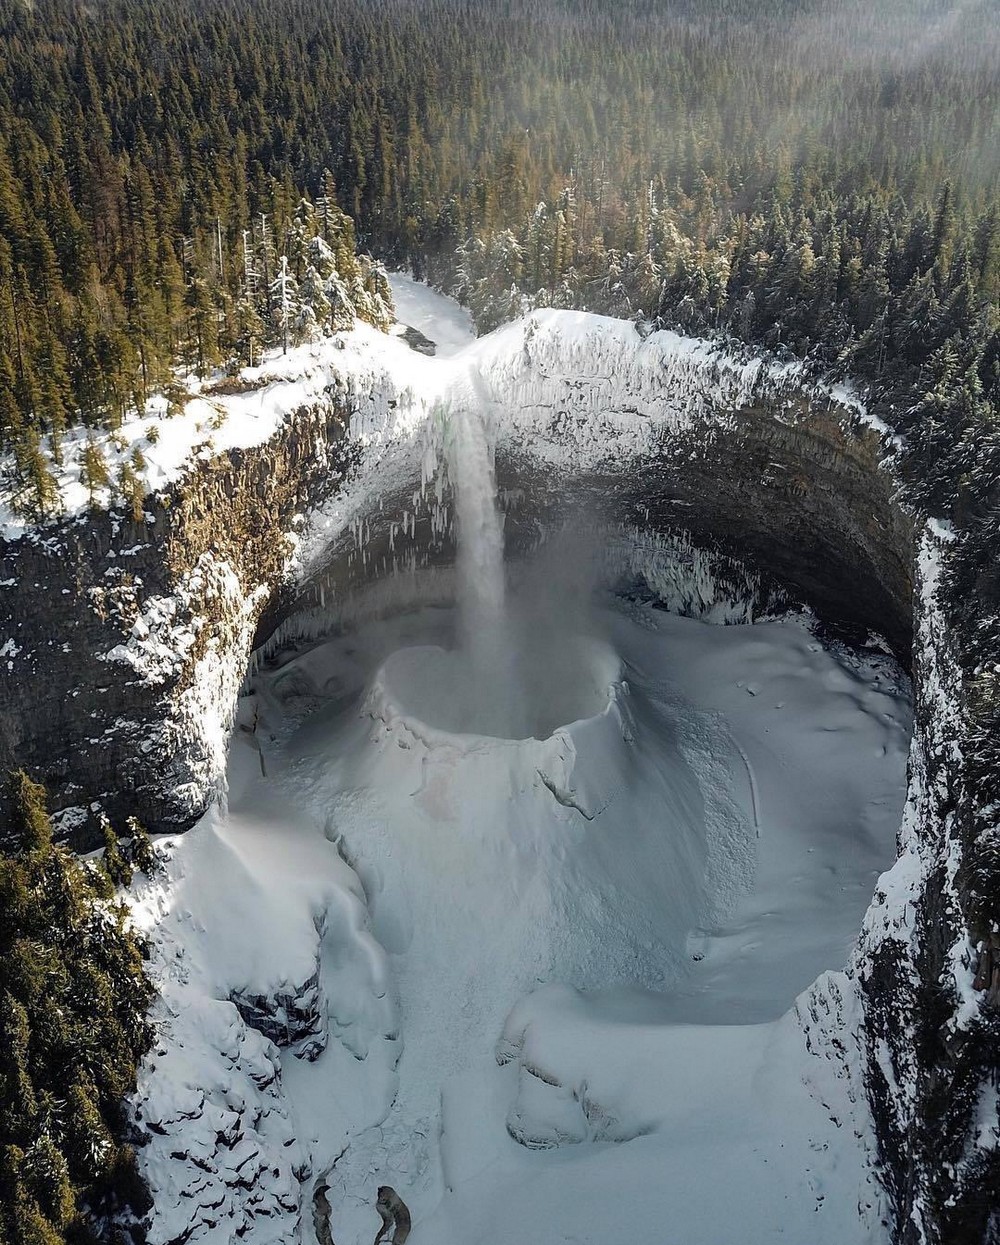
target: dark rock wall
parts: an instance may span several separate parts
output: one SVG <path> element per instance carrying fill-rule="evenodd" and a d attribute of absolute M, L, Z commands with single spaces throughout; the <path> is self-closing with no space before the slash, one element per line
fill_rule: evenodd
<path fill-rule="evenodd" d="M 638 497 L 633 504 L 637 517 L 640 506 L 649 508 L 649 523 L 681 519 L 696 541 L 712 542 L 760 567 L 828 621 L 884 635 L 905 667 L 909 667 L 912 638 L 913 524 L 894 500 L 892 476 L 879 468 L 879 439 L 867 429 L 845 422 L 843 411 L 818 407 L 803 411 L 795 424 L 774 418 L 765 408 L 737 412 L 734 431 L 716 429 L 694 456 L 663 463 L 661 484 L 656 490 L 659 506 Z"/>
<path fill-rule="evenodd" d="M 864 998 L 863 1046 L 867 1071 L 866 1084 L 878 1141 L 882 1177 L 895 1209 L 894 1238 L 898 1245 L 987 1245 L 1000 1239 L 1000 1156 L 997 1146 L 1000 1069 L 1000 983 L 996 969 L 996 926 L 977 921 L 976 894 L 989 874 L 982 867 L 977 829 L 996 816 L 996 775 L 983 773 L 976 737 L 970 738 L 969 682 L 962 669 L 950 617 L 954 603 L 947 569 L 951 543 L 927 530 L 919 545 L 914 656 L 915 730 L 910 757 L 908 798 L 899 837 L 900 859 L 880 881 L 863 927 L 853 969 Z"/>
<path fill-rule="evenodd" d="M 746 563 L 798 601 L 809 604 L 826 623 L 862 638 L 871 631 L 884 637 L 907 670 L 911 663 L 914 523 L 897 501 L 892 473 L 882 468 L 879 437 L 839 406 L 802 400 L 791 407 L 748 406 L 667 441 L 656 456 L 612 470 L 557 473 L 540 468 L 536 460 L 500 444 L 497 453 L 497 485 L 506 511 L 505 538 L 508 554 L 528 552 L 563 523 L 594 532 L 624 526 L 657 533 L 686 532 L 693 543 Z M 396 566 L 448 564 L 454 553 L 450 531 L 433 531 L 430 505 L 418 506 L 411 531 L 399 531 L 398 517 L 406 507 L 412 510 L 415 481 L 395 498 L 383 496 L 381 511 L 370 515 L 363 556 L 350 532 L 333 542 L 295 593 L 286 589 L 265 609 L 255 643 L 263 646 L 286 620 L 341 600 Z"/>
<path fill-rule="evenodd" d="M 686 531 L 694 544 L 721 551 L 760 570 L 829 623 L 862 635 L 869 630 L 885 637 L 903 666 L 909 669 L 912 649 L 914 524 L 898 503 L 892 474 L 880 467 L 880 438 L 840 408 L 821 401 L 778 410 L 761 406 L 741 408 L 722 424 L 714 423 L 671 440 L 658 457 L 626 471 L 563 481 L 536 480 L 529 465 L 499 456 L 499 484 L 521 498 L 508 515 L 508 542 L 530 544 L 541 514 L 549 524 L 575 512 L 582 523 L 624 524 L 652 531 Z"/>
<path fill-rule="evenodd" d="M 51 525 L 35 535 L 0 545 L 0 773 L 21 765 L 47 786 L 64 833 L 78 847 L 98 844 L 93 805 L 99 804 L 114 821 L 134 812 L 154 831 L 184 829 L 200 816 L 213 793 L 235 699 L 258 616 L 283 578 L 295 516 L 333 491 L 347 463 L 342 421 L 331 404 L 298 412 L 265 447 L 232 451 L 198 465 L 183 481 L 147 501 L 143 518 L 103 513 Z"/>

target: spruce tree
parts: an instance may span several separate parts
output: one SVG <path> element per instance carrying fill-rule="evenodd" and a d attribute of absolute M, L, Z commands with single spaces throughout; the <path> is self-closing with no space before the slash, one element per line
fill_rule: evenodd
<path fill-rule="evenodd" d="M 81 456 L 81 473 L 82 479 L 88 491 L 89 505 L 94 506 L 99 491 L 110 487 L 111 479 L 107 464 L 103 454 L 92 438 L 88 438 L 84 446 Z"/>
<path fill-rule="evenodd" d="M 9 822 L 2 840 L 11 846 L 0 854 L 0 1239 L 10 1245 L 112 1245 L 119 1225 L 139 1222 L 150 1201 L 126 1141 L 122 1100 L 134 1085 L 137 1063 L 149 1046 L 152 1034 L 145 1016 L 152 994 L 142 968 L 142 948 L 113 899 L 108 874 L 123 882 L 130 870 L 111 831 L 107 837 L 111 860 L 107 872 L 85 865 L 53 842 L 43 789 L 21 771 L 8 779 Z"/>

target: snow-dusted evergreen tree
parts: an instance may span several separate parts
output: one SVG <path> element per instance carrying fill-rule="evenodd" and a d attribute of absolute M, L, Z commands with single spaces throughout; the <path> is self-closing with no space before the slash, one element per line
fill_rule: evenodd
<path fill-rule="evenodd" d="M 309 263 L 306 269 L 299 287 L 299 309 L 295 329 L 297 339 L 303 341 L 312 341 L 319 337 L 329 327 L 330 313 L 330 303 L 325 291 L 325 283 L 315 267 Z"/>
<path fill-rule="evenodd" d="M 359 274 L 352 291 L 356 315 L 383 331 L 387 331 L 393 322 L 394 316 L 392 293 L 384 265 L 362 254 L 359 258 Z"/>
<path fill-rule="evenodd" d="M 612 250 L 607 253 L 607 264 L 606 275 L 599 283 L 599 290 L 597 295 L 599 309 L 606 314 L 626 318 L 632 316 L 634 304 L 626 284 L 627 270 L 624 256 L 618 251 Z"/>
<path fill-rule="evenodd" d="M 16 512 L 25 518 L 35 521 L 47 519 L 58 513 L 61 503 L 58 485 L 37 429 L 30 425 L 23 427 L 20 437 L 14 448 L 15 468 L 15 487 L 12 498 Z"/>
<path fill-rule="evenodd" d="M 554 233 L 551 257 L 551 270 L 548 284 L 551 290 L 558 290 L 564 281 L 564 277 L 572 270 L 575 262 L 577 223 L 577 210 L 574 186 L 566 186 L 560 194 L 554 217 Z"/>
<path fill-rule="evenodd" d="M 276 276 L 270 287 L 271 319 L 274 343 L 281 346 L 282 353 L 287 353 L 289 346 L 297 344 L 296 328 L 300 321 L 300 307 L 298 293 L 298 285 L 293 274 L 290 270 L 287 255 L 281 255 L 278 260 Z"/>
<path fill-rule="evenodd" d="M 234 342 L 240 361 L 251 367 L 259 362 L 266 340 L 266 332 L 261 305 L 261 274 L 258 249 L 252 231 L 244 230 L 242 234 L 242 277 L 235 310 L 235 335 Z"/>
<path fill-rule="evenodd" d="M 550 215 L 547 205 L 543 202 L 538 202 L 528 221 L 524 249 L 524 257 L 526 284 L 530 294 L 535 295 L 550 286 L 552 276 L 556 234 L 555 221 Z"/>
<path fill-rule="evenodd" d="M 111 486 L 111 478 L 106 461 L 103 454 L 94 441 L 92 437 L 88 437 L 81 454 L 81 478 L 88 491 L 89 505 L 94 506 L 98 492 Z"/>
<path fill-rule="evenodd" d="M 311 305 L 319 329 L 324 332 L 334 332 L 352 328 L 355 317 L 355 308 L 345 279 L 338 268 L 336 252 L 321 235 L 310 238 L 307 249 L 307 278 L 300 292 L 301 299 Z M 346 279 L 350 280 L 353 274 L 349 273 Z"/>
<path fill-rule="evenodd" d="M 528 305 L 520 290 L 524 269 L 522 248 L 515 234 L 510 229 L 486 236 L 470 238 L 459 250 L 458 296 L 469 308 L 479 333 L 488 332 L 520 314 Z"/>
<path fill-rule="evenodd" d="M 348 244 L 352 255 L 354 250 L 353 223 L 338 203 L 334 179 L 330 170 L 325 170 L 322 179 L 321 191 L 316 203 L 317 234 L 330 246 L 335 249 L 344 243 Z M 345 263 L 347 256 L 342 254 L 341 261 Z"/>
<path fill-rule="evenodd" d="M 239 354 L 239 361 L 251 367 L 258 365 L 266 342 L 266 331 L 264 322 L 258 310 L 256 296 L 244 291 L 236 303 L 236 332 L 234 344 Z"/>
<path fill-rule="evenodd" d="M 286 232 L 284 251 L 291 271 L 298 280 L 304 275 L 309 240 L 316 235 L 318 222 L 316 208 L 307 198 L 302 197 Z"/>
<path fill-rule="evenodd" d="M 145 493 L 145 486 L 141 470 L 137 470 L 134 460 L 130 462 L 126 460 L 121 464 L 119 472 L 118 489 L 122 502 L 134 522 L 138 523 L 143 516 Z"/>

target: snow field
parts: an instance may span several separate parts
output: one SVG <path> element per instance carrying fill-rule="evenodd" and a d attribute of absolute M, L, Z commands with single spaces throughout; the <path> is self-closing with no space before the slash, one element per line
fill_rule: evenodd
<path fill-rule="evenodd" d="M 258 1128 L 254 1144 L 301 1173 L 297 1230 L 309 1241 L 311 1184 L 324 1177 L 337 1245 L 366 1244 L 375 1235 L 375 1186 L 393 1184 L 413 1210 L 415 1242 L 623 1242 L 647 1238 L 694 1245 L 727 1239 L 844 1242 L 883 1240 L 866 1161 L 863 1112 L 849 1102 L 850 1069 L 807 1052 L 802 1026 L 786 1011 L 819 973 L 845 963 L 880 868 L 889 863 L 902 800 L 908 720 L 905 686 L 888 660 L 829 653 L 799 620 L 722 628 L 633 605 L 596 612 L 601 638 L 579 648 L 586 715 L 543 738 L 505 739 L 445 729 L 408 677 L 454 641 L 454 612 L 432 607 L 370 623 L 259 672 L 233 742 L 230 811 L 176 842 L 171 870 L 184 866 L 154 937 L 194 970 L 172 1026 L 199 1061 L 186 1078 L 211 1100 L 233 1076 L 221 1074 L 210 1017 L 235 990 L 292 994 L 319 964 L 330 1044 L 313 1063 L 270 1049 L 281 1074 L 271 1112 L 283 1121 L 280 1146 Z M 183 1209 L 186 1172 L 174 1136 L 152 1139 L 150 1173 Z M 234 1224 L 221 1219 L 190 1239 L 228 1243 Z M 248 1241 L 270 1241 L 273 1220 L 253 1217 Z M 142 1090 L 176 1075 L 158 1063 Z"/>

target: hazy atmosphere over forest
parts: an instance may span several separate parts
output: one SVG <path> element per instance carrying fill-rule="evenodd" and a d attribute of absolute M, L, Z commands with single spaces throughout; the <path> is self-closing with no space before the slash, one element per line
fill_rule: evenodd
<path fill-rule="evenodd" d="M 376 1231 L 391 1245 L 723 1245 L 996 1245 L 1000 1217 L 1000 0 L 0 0 L 0 775 L 0 1245 L 366 1245 Z"/>

